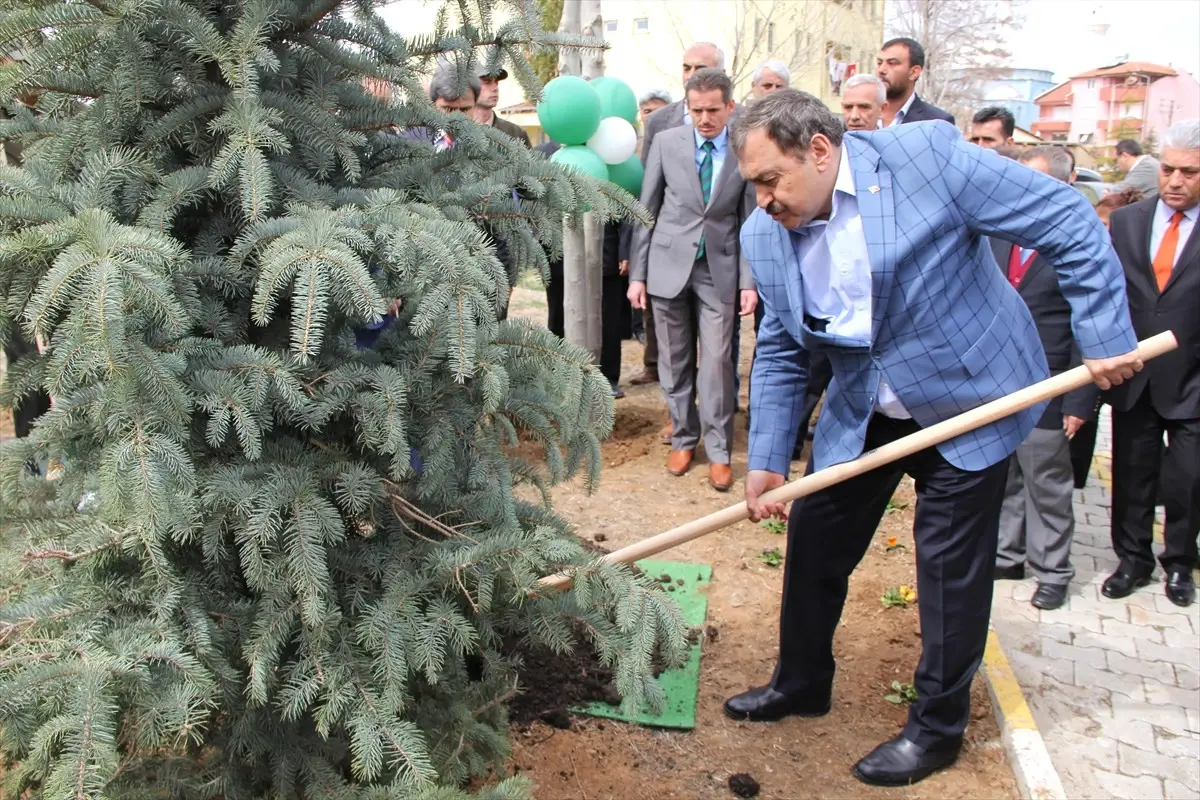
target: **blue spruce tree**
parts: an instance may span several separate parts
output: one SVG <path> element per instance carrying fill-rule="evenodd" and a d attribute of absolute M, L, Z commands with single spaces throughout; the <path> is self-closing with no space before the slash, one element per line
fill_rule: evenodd
<path fill-rule="evenodd" d="M 514 694 L 521 648 L 593 646 L 630 705 L 662 702 L 652 661 L 681 661 L 686 641 L 678 610 L 661 591 L 626 568 L 595 562 L 549 505 L 548 487 L 579 472 L 594 483 L 613 412 L 609 386 L 584 352 L 503 311 L 517 273 L 546 269 L 546 252 L 559 249 L 563 214 L 643 214 L 618 190 L 561 169 L 493 129 L 439 114 L 423 93 L 420 78 L 448 56 L 464 81 L 479 62 L 505 66 L 534 97 L 540 88 L 525 56 L 583 42 L 543 31 L 536 2 L 461 1 L 442 14 L 433 35 L 403 38 L 383 23 L 375 0 L 9 0 L 0 7 L 0 47 L 15 58 L 0 70 L 0 98 L 29 98 L 9 105 L 0 138 L 22 149 L 22 165 L 0 167 L 0 341 L 20 334 L 38 353 L 14 363 L 0 392 L 5 407 L 44 390 L 53 400 L 29 436 L 0 445 L 0 795 L 36 798 L 448 798 L 507 754 L 505 703 Z M 538 593 L 538 577 L 566 568 L 577 576 L 570 592 Z M 449 131 L 456 145 L 445 152 L 401 132 L 416 127 Z M 521 435 L 543 445 L 546 458 L 534 464 L 512 456 Z M 525 796 L 526 783 L 511 778 L 483 793 L 493 798 Z M 394 87 L 390 100 L 365 89 L 369 83 Z"/>

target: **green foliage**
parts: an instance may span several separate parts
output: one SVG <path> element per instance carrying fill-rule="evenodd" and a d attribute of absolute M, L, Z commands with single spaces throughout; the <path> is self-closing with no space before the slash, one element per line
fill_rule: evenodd
<path fill-rule="evenodd" d="M 529 61 L 537 77 L 542 84 L 549 82 L 558 75 L 558 53 L 556 49 L 546 48 L 533 53 Z M 541 24 L 546 31 L 556 31 L 560 24 L 563 11 L 564 0 L 535 0 L 541 12 Z"/>
<path fill-rule="evenodd" d="M 597 480 L 600 440 L 613 426 L 612 392 L 587 355 L 527 321 L 500 319 L 512 283 L 561 248 L 561 219 L 590 206 L 603 215 L 635 213 L 612 189 L 567 172 L 490 128 L 438 114 L 420 89 L 420 76 L 441 53 L 503 62 L 533 95 L 539 84 L 522 51 L 581 42 L 542 31 L 538 6 L 512 2 L 506 22 L 488 0 L 458 3 L 430 36 L 403 38 L 388 31 L 371 0 L 27 0 L 2 6 L 0 42 L 24 60 L 0 73 L 0 96 L 38 97 L 35 110 L 13 105 L 0 135 L 24 145 L 24 166 L 0 168 L 0 339 L 19 329 L 45 351 L 14 364 L 0 390 L 2 406 L 43 388 L 55 399 L 30 438 L 0 444 L 0 539 L 21 548 L 5 554 L 0 604 L 0 796 L 39 798 L 457 798 L 463 782 L 503 760 L 507 744 L 504 702 L 512 696 L 522 647 L 573 648 L 581 633 L 613 672 L 627 703 L 662 702 L 651 662 L 681 663 L 687 642 L 679 611 L 660 589 L 623 566 L 594 562 L 548 505 L 547 488 L 578 473 Z M 538 592 L 538 578 L 562 569 L 575 571 L 574 588 L 559 595 Z M 456 145 L 445 153 L 397 129 L 448 129 Z M 509 779 L 483 792 L 485 798 L 525 797 L 527 783 Z M 519 435 L 543 445 L 546 458 L 532 463 L 514 456 Z M 390 82 L 403 102 L 389 103 L 363 89 L 365 78 Z M 50 458 L 66 465 L 52 480 L 27 467 Z M 373 343 L 362 336 L 395 308 Z"/>

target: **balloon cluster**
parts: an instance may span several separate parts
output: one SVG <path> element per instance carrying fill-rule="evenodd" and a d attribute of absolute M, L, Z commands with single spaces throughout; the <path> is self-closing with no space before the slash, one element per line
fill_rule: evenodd
<path fill-rule="evenodd" d="M 643 172 L 642 164 L 636 154 L 637 134 L 633 126 L 638 117 L 638 104 L 633 90 L 623 81 L 610 77 L 600 77 L 589 81 L 573 76 L 561 76 L 549 81 L 537 106 L 539 122 L 547 136 L 563 145 L 550 159 L 597 179 L 610 181 L 636 197 L 640 195 Z"/>

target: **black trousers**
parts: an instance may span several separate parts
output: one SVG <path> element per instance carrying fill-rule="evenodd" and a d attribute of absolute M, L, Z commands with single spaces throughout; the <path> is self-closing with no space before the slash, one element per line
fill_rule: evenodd
<path fill-rule="evenodd" d="M 564 303 L 564 265 L 562 260 L 550 261 L 550 281 L 545 287 L 547 302 L 547 326 L 549 330 L 560 338 L 564 338 L 565 334 Z"/>
<path fill-rule="evenodd" d="M 602 279 L 601 320 L 601 346 L 600 371 L 615 386 L 619 380 L 621 369 L 622 341 L 630 336 L 632 321 L 632 309 L 627 297 L 628 287 L 628 275 L 612 274 L 605 274 Z"/>
<path fill-rule="evenodd" d="M 1093 459 L 1096 440 L 1098 433 L 1098 410 L 1095 418 L 1083 424 L 1070 441 L 1069 448 L 1073 473 L 1074 488 L 1079 489 L 1085 488 Z"/>
<path fill-rule="evenodd" d="M 969 719 L 971 681 L 983 657 L 989 621 L 1000 510 L 1007 476 L 1007 459 L 978 472 L 967 472 L 948 463 L 935 448 L 930 448 L 797 501 L 789 514 L 788 540 L 781 613 L 779 657 L 771 684 L 776 690 L 821 704 L 830 698 L 835 670 L 833 639 L 847 595 L 849 577 L 866 552 L 889 501 L 905 472 L 916 480 L 917 499 L 914 529 L 922 651 L 913 682 L 919 698 L 910 708 L 904 736 L 919 746 L 935 749 L 962 735 Z M 916 422 L 895 420 L 876 414 L 868 426 L 865 449 L 872 449 L 919 430 Z"/>
<path fill-rule="evenodd" d="M 22 399 L 13 409 L 13 419 L 16 438 L 22 438 L 29 435 L 36 420 L 50 409 L 50 400 L 48 395 L 40 391 Z M 37 346 L 26 340 L 14 331 L 8 342 L 3 346 L 10 367 L 23 358 L 37 355 Z"/>
<path fill-rule="evenodd" d="M 1121 562 L 1122 568 L 1135 574 L 1149 575 L 1153 571 L 1152 530 L 1156 501 L 1165 507 L 1164 550 L 1158 561 L 1165 570 L 1197 568 L 1197 538 L 1200 534 L 1200 418 L 1184 420 L 1166 420 L 1155 411 L 1147 388 L 1127 412 L 1113 411 L 1113 491 L 1112 545 Z M 1167 445 L 1162 445 L 1165 432 Z"/>

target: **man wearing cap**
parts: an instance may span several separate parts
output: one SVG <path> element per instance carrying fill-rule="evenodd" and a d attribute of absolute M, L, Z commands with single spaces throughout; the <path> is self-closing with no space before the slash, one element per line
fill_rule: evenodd
<path fill-rule="evenodd" d="M 494 110 L 498 102 L 499 92 L 499 82 L 509 77 L 507 72 L 502 66 L 490 71 L 486 65 L 481 65 L 477 73 L 481 86 L 472 114 L 473 119 L 480 124 L 493 126 L 504 133 L 522 142 L 526 148 L 531 148 L 531 142 L 527 133 L 520 126 L 498 117 Z"/>

